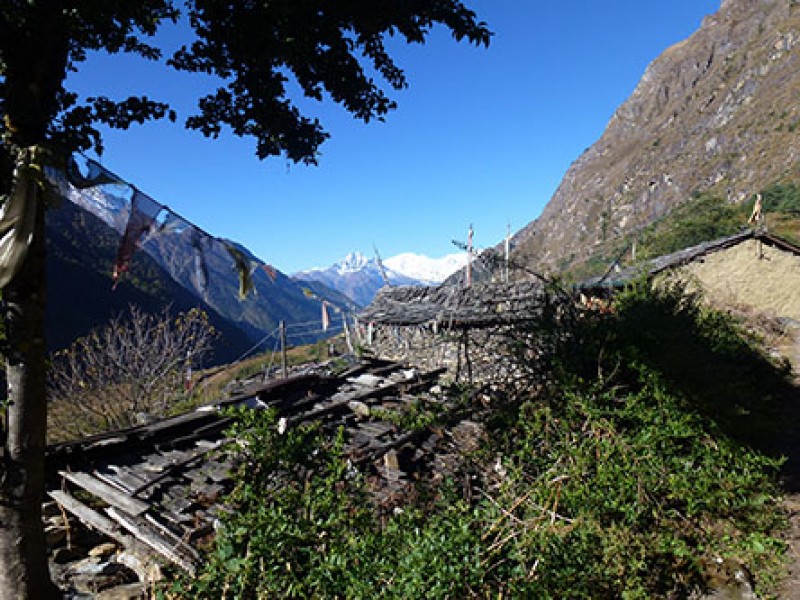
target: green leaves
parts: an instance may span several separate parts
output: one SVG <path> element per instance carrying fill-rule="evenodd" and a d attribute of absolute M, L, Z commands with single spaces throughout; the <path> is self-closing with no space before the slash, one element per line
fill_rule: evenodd
<path fill-rule="evenodd" d="M 686 597 L 704 585 L 709 566 L 727 561 L 745 565 L 754 576 L 758 593 L 767 592 L 777 576 L 784 547 L 776 535 L 782 525 L 775 478 L 780 462 L 765 453 L 737 427 L 733 409 L 746 402 L 752 410 L 746 421 L 753 429 L 773 399 L 761 393 L 783 378 L 733 320 L 703 308 L 675 287 L 654 291 L 641 286 L 621 297 L 613 314 L 583 314 L 578 318 L 553 311 L 511 336 L 519 367 L 532 381 L 517 395 L 509 388 L 505 405 L 494 408 L 485 447 L 471 458 L 484 468 L 468 475 L 478 490 L 469 502 L 446 484 L 425 494 L 426 501 L 382 517 L 370 504 L 363 480 L 350 470 L 342 453 L 343 429 L 330 441 L 316 427 L 298 427 L 279 435 L 274 415 L 244 412 L 234 433 L 246 450 L 240 483 L 232 499 L 237 509 L 230 515 L 201 576 L 180 586 L 181 596 L 215 598 L 226 592 L 237 597 L 460 598 L 465 597 L 620 598 Z M 432 417 L 421 405 L 404 425 Z M 751 387 L 749 368 L 758 373 L 759 387 Z"/>
<path fill-rule="evenodd" d="M 373 78 L 372 69 L 395 91 L 407 86 L 404 74 L 384 48 L 385 37 L 399 34 L 412 43 L 423 43 L 435 23 L 450 28 L 455 39 L 488 46 L 491 33 L 459 0 L 435 0 L 427 2 L 344 2 L 277 0 L 266 2 L 230 2 L 223 0 L 193 0 L 185 3 L 186 16 L 197 37 L 165 62 L 176 69 L 217 75 L 223 85 L 198 99 L 199 112 L 186 120 L 186 126 L 214 138 L 227 126 L 235 135 L 255 137 L 258 158 L 282 154 L 296 162 L 315 163 L 319 147 L 329 137 L 317 120 L 301 113 L 287 89 L 291 79 L 307 97 L 320 101 L 330 98 L 360 120 L 381 119 L 396 106 Z M 22 145 L 41 144 L 47 139 L 70 150 L 103 149 L 96 123 L 125 130 L 130 124 L 175 116 L 162 102 L 133 98 L 118 100 L 95 97 L 80 103 L 75 95 L 63 87 L 67 71 L 76 70 L 91 52 L 128 53 L 150 60 L 162 60 L 162 53 L 148 39 L 165 23 L 179 20 L 180 7 L 170 0 L 122 1 L 83 0 L 59 5 L 31 3 L 3 3 L 0 16 L 0 113 L 9 115 Z"/>
<path fill-rule="evenodd" d="M 319 146 L 328 137 L 317 120 L 302 115 L 290 97 L 287 85 L 292 78 L 307 97 L 320 101 L 329 97 L 363 122 L 383 118 L 396 105 L 375 82 L 368 71 L 368 67 L 375 69 L 392 89 L 401 89 L 407 85 L 404 74 L 386 51 L 383 42 L 386 36 L 399 32 L 410 42 L 423 42 L 435 22 L 450 28 L 457 40 L 465 38 L 473 43 L 488 45 L 490 34 L 484 23 L 477 22 L 473 13 L 454 0 L 419 3 L 392 2 L 379 4 L 364 1 L 337 3 L 315 0 L 300 3 L 289 0 L 278 0 L 267 3 L 230 3 L 213 0 L 197 0 L 190 5 L 189 20 L 199 39 L 175 53 L 168 63 L 179 70 L 215 74 L 225 82 L 225 86 L 203 97 L 199 103 L 200 112 L 187 120 L 187 126 L 215 138 L 226 125 L 236 134 L 256 137 L 259 158 L 283 153 L 296 162 L 315 163 Z"/>

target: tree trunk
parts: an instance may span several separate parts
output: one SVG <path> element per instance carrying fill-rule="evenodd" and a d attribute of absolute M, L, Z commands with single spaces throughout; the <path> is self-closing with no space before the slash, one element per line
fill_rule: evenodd
<path fill-rule="evenodd" d="M 29 180 L 26 195 L 29 202 L 36 202 L 36 225 L 27 256 L 20 270 L 3 291 L 8 311 L 6 316 L 8 403 L 5 413 L 6 424 L 0 476 L 0 599 L 45 599 L 59 597 L 50 577 L 41 511 L 44 488 L 44 456 L 46 436 L 45 352 L 44 329 L 45 289 L 45 252 L 44 203 L 37 185 Z"/>

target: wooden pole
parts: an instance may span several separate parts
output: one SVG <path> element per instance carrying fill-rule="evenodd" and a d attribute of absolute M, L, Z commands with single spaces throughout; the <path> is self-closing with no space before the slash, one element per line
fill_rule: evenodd
<path fill-rule="evenodd" d="M 466 286 L 469 287 L 472 285 L 472 259 L 473 237 L 473 228 L 471 224 L 468 232 L 467 255 L 466 282 Z"/>
<path fill-rule="evenodd" d="M 288 378 L 287 358 L 286 349 L 286 326 L 284 321 L 280 321 L 279 327 L 280 329 L 281 360 L 282 370 L 282 375 L 284 379 Z"/>
<path fill-rule="evenodd" d="M 354 353 L 354 347 L 352 341 L 350 332 L 348 327 L 345 313 L 342 310 L 342 322 L 343 328 L 345 335 L 346 342 L 350 353 Z"/>

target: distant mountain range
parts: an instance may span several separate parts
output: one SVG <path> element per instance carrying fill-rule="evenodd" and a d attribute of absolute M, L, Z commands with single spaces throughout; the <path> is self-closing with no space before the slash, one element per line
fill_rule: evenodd
<path fill-rule="evenodd" d="M 292 274 L 292 278 L 300 283 L 316 282 L 345 295 L 361 307 L 370 303 L 379 289 L 385 285 L 387 281 L 391 285 L 436 285 L 442 282 L 451 274 L 465 265 L 466 254 L 451 254 L 439 259 L 411 253 L 405 253 L 383 260 L 383 274 L 376 258 L 368 258 L 359 252 L 352 252 L 341 261 L 329 267 L 312 269 Z"/>
<path fill-rule="evenodd" d="M 175 233 L 151 237 L 134 256 L 129 270 L 114 291 L 111 275 L 118 246 L 128 218 L 130 204 L 111 187 L 81 190 L 65 186 L 62 191 L 69 201 L 48 212 L 48 259 L 49 279 L 47 321 L 47 338 L 51 350 L 62 348 L 134 303 L 148 312 L 157 312 L 170 305 L 172 312 L 184 311 L 196 306 L 205 310 L 222 336 L 214 355 L 217 361 L 230 361 L 274 331 L 282 320 L 289 326 L 289 344 L 309 343 L 331 333 L 322 331 L 321 300 L 347 312 L 357 309 L 348 297 L 323 285 L 314 285 L 312 293 L 307 287 L 276 270 L 274 282 L 262 268 L 253 273 L 254 292 L 241 301 L 238 296 L 239 276 L 227 251 L 218 243 L 207 244 L 203 251 L 207 272 L 207 286 L 199 284 L 196 267 L 197 250 L 188 236 Z M 234 244 L 246 257 L 253 258 L 246 248 Z"/>
<path fill-rule="evenodd" d="M 47 265 L 48 281 L 45 325 L 48 350 L 55 351 L 65 347 L 94 328 L 106 324 L 110 319 L 127 311 L 130 305 L 135 305 L 149 313 L 158 313 L 168 308 L 173 315 L 198 306 L 208 313 L 210 322 L 220 335 L 214 349 L 213 358 L 214 362 L 231 362 L 255 343 L 242 329 L 177 283 L 157 262 L 145 253 L 137 255 L 126 278 L 113 290 L 111 274 L 120 238 L 118 233 L 93 214 L 70 202 L 63 202 L 59 208 L 47 212 Z"/>

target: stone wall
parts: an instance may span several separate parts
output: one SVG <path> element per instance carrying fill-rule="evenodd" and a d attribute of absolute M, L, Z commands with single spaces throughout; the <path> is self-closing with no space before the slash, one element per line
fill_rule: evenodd
<path fill-rule="evenodd" d="M 443 367 L 447 369 L 447 377 L 453 381 L 470 381 L 477 383 L 499 382 L 506 379 L 515 371 L 503 351 L 508 342 L 512 331 L 507 327 L 500 327 L 436 330 L 429 326 L 397 326 L 375 325 L 371 338 L 364 329 L 359 332 L 357 343 L 365 350 L 378 357 L 399 361 L 426 370 Z"/>

